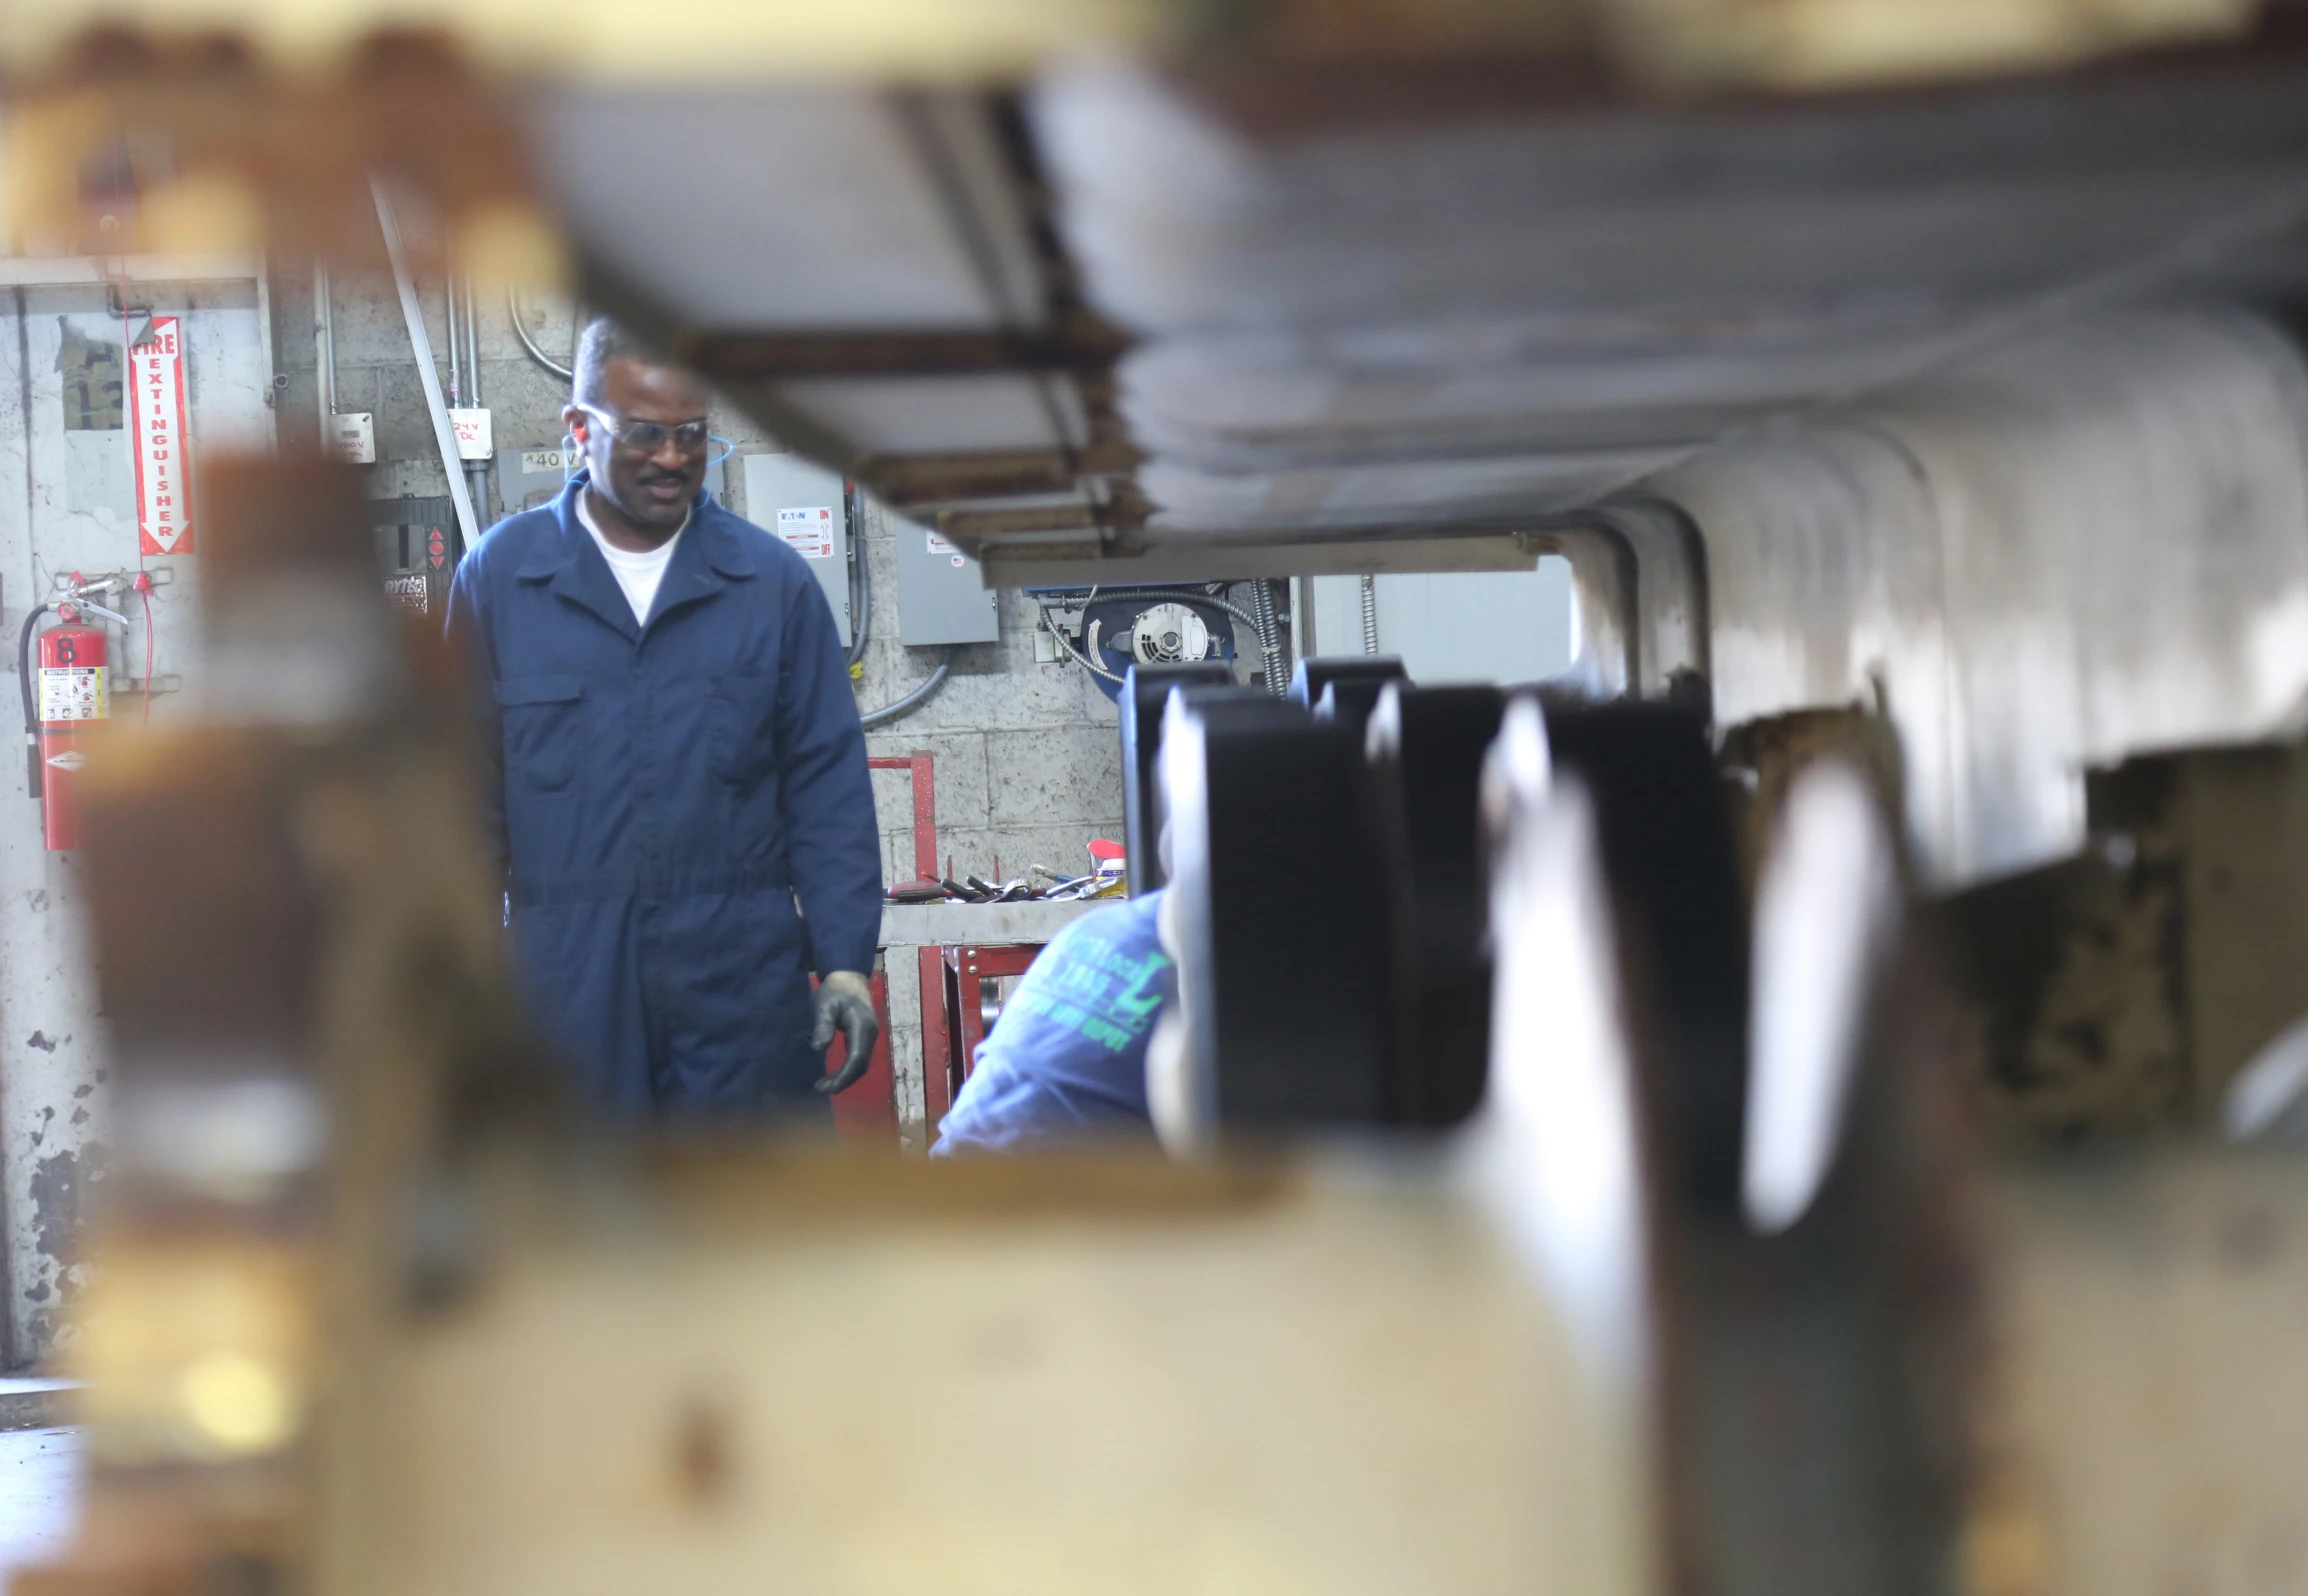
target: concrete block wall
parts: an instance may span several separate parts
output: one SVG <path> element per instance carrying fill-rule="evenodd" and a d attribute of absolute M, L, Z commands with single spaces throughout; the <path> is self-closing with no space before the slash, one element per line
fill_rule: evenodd
<path fill-rule="evenodd" d="M 1073 875 L 1089 868 L 1088 840 L 1123 836 L 1117 712 L 1080 665 L 1034 661 L 1035 608 L 1018 592 L 1000 596 L 1000 640 L 966 647 L 908 649 L 897 635 L 896 536 L 910 523 L 869 503 L 862 535 L 874 592 L 869 640 L 856 689 L 861 711 L 896 701 L 950 659 L 952 672 L 940 693 L 904 719 L 868 736 L 871 754 L 903 756 L 924 749 L 935 755 L 939 862 L 965 874 L 1023 876 L 1036 863 Z M 386 276 L 338 271 L 332 286 L 340 409 L 374 412 L 378 453 L 369 491 L 376 497 L 447 492 L 396 292 Z M 501 299 L 478 305 L 483 392 L 498 447 L 548 445 L 559 440 L 566 385 L 531 361 L 516 339 Z M 318 434 L 310 276 L 284 273 L 273 285 L 279 367 L 288 378 L 278 410 L 283 438 Z M 893 1055 L 915 1144 L 921 1133 L 920 1026 L 911 954 L 890 962 Z M 909 773 L 882 770 L 873 779 L 887 883 L 916 877 L 912 793 Z M 573 308 L 542 302 L 529 310 L 529 329 L 545 349 L 566 364 Z M 727 407 L 715 410 L 715 429 L 745 453 L 777 447 L 750 419 Z M 446 319 L 440 283 L 426 280 L 419 286 L 438 365 L 446 379 Z M 744 514 L 742 473 L 733 461 L 727 474 L 730 503 Z"/>

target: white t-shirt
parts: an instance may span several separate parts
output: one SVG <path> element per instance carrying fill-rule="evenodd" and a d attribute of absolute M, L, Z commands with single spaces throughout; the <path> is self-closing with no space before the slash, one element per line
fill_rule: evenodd
<path fill-rule="evenodd" d="M 577 515 L 604 557 L 633 610 L 637 623 L 646 625 L 654 600 L 679 538 L 686 529 L 688 516 L 672 536 L 652 551 L 634 552 L 616 547 L 605 538 L 589 510 L 589 492 L 581 491 L 576 498 Z"/>

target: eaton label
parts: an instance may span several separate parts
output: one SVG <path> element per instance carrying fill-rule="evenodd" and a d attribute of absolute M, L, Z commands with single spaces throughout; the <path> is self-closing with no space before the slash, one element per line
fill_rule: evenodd
<path fill-rule="evenodd" d="M 779 509 L 777 531 L 782 539 L 806 558 L 817 559 L 831 558 L 834 554 L 834 512 L 832 507 Z"/>

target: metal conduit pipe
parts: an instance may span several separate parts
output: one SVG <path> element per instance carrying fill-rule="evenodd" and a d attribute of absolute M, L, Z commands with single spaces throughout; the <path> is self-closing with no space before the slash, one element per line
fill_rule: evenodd
<path fill-rule="evenodd" d="M 507 311 L 512 329 L 528 355 L 540 366 L 564 381 L 574 381 L 573 367 L 561 365 L 546 355 L 530 332 L 521 315 L 516 289 L 508 288 L 506 298 Z"/>
<path fill-rule="evenodd" d="M 472 282 L 468 275 L 461 294 L 468 404 L 476 409 L 485 407 L 478 338 L 478 310 Z M 490 461 L 482 459 L 466 462 L 471 494 L 478 512 L 486 520 Z"/>
<path fill-rule="evenodd" d="M 869 730 L 897 719 L 917 709 L 942 687 L 950 674 L 951 660 L 940 663 L 931 676 L 903 697 L 883 707 L 860 713 L 861 726 Z"/>
<path fill-rule="evenodd" d="M 370 188 L 426 405 L 457 522 L 458 541 L 455 555 L 460 560 L 478 539 L 480 530 L 461 464 L 415 280 L 408 265 L 392 200 L 382 181 L 372 175 Z"/>
<path fill-rule="evenodd" d="M 337 373 L 333 329 L 333 306 L 329 268 L 325 257 L 315 259 L 313 274 L 314 314 L 318 407 L 324 451 L 333 447 L 332 421 L 337 409 Z"/>
<path fill-rule="evenodd" d="M 1278 635 L 1274 627 L 1262 627 L 1257 615 L 1226 599 L 1189 585 L 1174 587 L 1152 587 L 1129 590 L 1124 596 L 1140 598 L 1173 598 L 1184 603 L 1210 606 L 1240 621 L 1258 637 L 1263 651 L 1270 633 Z M 1106 680 L 1120 682 L 1124 678 L 1107 669 L 1073 645 L 1051 615 L 1048 600 L 1036 600 L 1042 619 L 1061 651 Z M 1093 588 L 1084 603 L 1085 608 L 1096 599 L 1098 589 Z"/>
<path fill-rule="evenodd" d="M 1121 682 L 1123 677 L 1107 669 L 1076 647 L 1051 615 L 1047 604 L 1038 604 L 1044 625 L 1050 632 L 1061 651 L 1098 676 L 1110 681 Z"/>
<path fill-rule="evenodd" d="M 452 408 L 464 406 L 462 375 L 462 324 L 459 311 L 455 272 L 451 268 L 444 276 L 445 319 L 444 328 L 448 358 L 447 399 Z"/>
<path fill-rule="evenodd" d="M 845 487 L 849 523 L 853 531 L 849 541 L 850 565 L 849 573 L 852 598 L 852 637 L 847 653 L 847 663 L 854 668 L 862 661 L 870 636 L 872 593 L 869 553 L 865 542 L 864 493 L 852 483 Z"/>
<path fill-rule="evenodd" d="M 1264 685 L 1270 696 L 1283 697 L 1286 691 L 1285 673 L 1282 668 L 1279 632 L 1271 585 L 1266 579 L 1258 579 L 1252 583 L 1255 618 L 1263 662 Z"/>

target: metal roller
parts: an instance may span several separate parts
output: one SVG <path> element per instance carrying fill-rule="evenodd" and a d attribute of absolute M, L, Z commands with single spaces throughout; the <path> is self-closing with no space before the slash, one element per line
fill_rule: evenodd
<path fill-rule="evenodd" d="M 1359 725 L 1376 702 L 1378 688 L 1391 681 L 1408 681 L 1407 671 L 1398 655 L 1339 655 L 1300 659 L 1294 667 L 1288 695 L 1291 701 L 1312 712 L 1320 712 L 1326 691 L 1335 685 L 1346 689 L 1334 702 L 1335 708 Z"/>
<path fill-rule="evenodd" d="M 1480 778 L 1486 753 L 1496 737 L 1508 695 L 1481 685 L 1417 689 L 1391 680 L 1380 685 L 1378 700 L 1365 729 L 1366 749 L 1398 811 L 1407 871 L 1407 948 L 1411 959 L 1410 1088 L 1405 1117 L 1412 1123 L 1440 1126 L 1458 1123 L 1475 1110 L 1483 1092 L 1490 1041 L 1491 961 L 1486 938 L 1487 883 L 1478 820 Z"/>
<path fill-rule="evenodd" d="M 1548 715 L 1515 705 L 1488 778 L 1499 862 L 1494 895 L 1500 983 L 1492 1069 L 1494 1099 L 1590 1176 L 1543 1189 L 1529 1229 L 1543 1262 L 1591 1331 L 1599 1370 L 1616 1358 L 1649 1414 L 1663 1588 L 1716 1596 L 1821 1596 L 1858 1590 L 1918 1596 L 1952 1588 L 1967 1455 L 1965 1389 L 1973 1307 L 1962 1286 L 1964 1152 L 1930 969 L 1906 935 L 1893 833 L 1872 790 L 1852 766 L 1820 765 L 1792 780 L 1762 871 L 1753 930 L 1736 868 L 1729 814 L 1699 717 L 1664 706 L 1620 706 Z"/>
<path fill-rule="evenodd" d="M 1171 905 L 1179 947 L 1180 999 L 1191 1051 L 1186 1098 L 1198 1145 L 1237 1132 L 1270 1133 L 1315 1126 L 1373 1125 L 1400 1117 L 1407 1097 L 1402 1027 L 1407 1013 L 1399 833 L 1356 731 L 1263 698 L 1208 697 L 1174 694 L 1165 718 L 1160 772 L 1172 853 Z"/>
<path fill-rule="evenodd" d="M 1157 665 L 1135 664 L 1127 668 L 1118 701 L 1124 793 L 1124 824 L 1129 893 L 1135 897 L 1163 886 L 1166 876 L 1158 851 L 1160 816 L 1156 781 L 1163 709 L 1173 688 L 1226 688 L 1235 685 L 1231 666 L 1220 659 Z"/>

